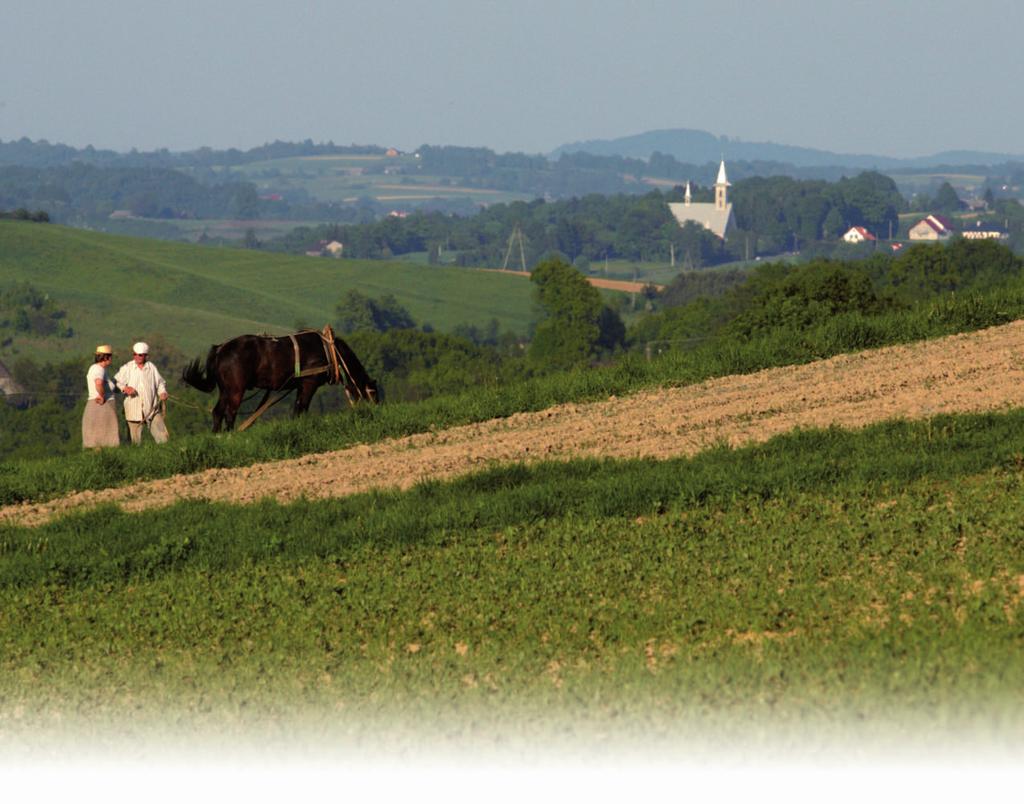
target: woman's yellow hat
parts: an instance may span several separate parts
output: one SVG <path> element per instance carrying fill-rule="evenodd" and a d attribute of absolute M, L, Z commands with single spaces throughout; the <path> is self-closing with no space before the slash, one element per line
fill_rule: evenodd
<path fill-rule="evenodd" d="M 106 344 L 103 344 L 96 347 L 95 354 L 112 355 L 112 349 L 110 345 Z"/>

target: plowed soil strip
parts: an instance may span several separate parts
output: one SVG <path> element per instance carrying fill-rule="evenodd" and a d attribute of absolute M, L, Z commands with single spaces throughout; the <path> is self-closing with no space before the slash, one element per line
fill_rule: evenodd
<path fill-rule="evenodd" d="M 498 463 L 567 460 L 579 457 L 666 458 L 693 454 L 722 441 L 734 446 L 763 441 L 792 429 L 835 425 L 851 429 L 894 418 L 916 419 L 943 413 L 994 411 L 1024 405 L 1024 320 L 999 327 L 935 340 L 836 357 L 825 361 L 720 378 L 682 388 L 654 390 L 593 403 L 564 405 L 541 411 L 294 459 L 231 469 L 217 469 L 98 491 L 85 491 L 47 502 L 0 507 L 0 521 L 34 525 L 74 509 L 112 501 L 131 512 L 171 504 L 180 499 L 195 498 L 246 503 L 269 497 L 282 501 L 339 496 L 385 487 L 407 488 L 426 478 L 448 478 Z"/>

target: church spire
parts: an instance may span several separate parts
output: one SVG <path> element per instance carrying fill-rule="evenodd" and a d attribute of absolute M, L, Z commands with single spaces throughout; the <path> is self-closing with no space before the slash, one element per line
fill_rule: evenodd
<path fill-rule="evenodd" d="M 720 163 L 718 174 L 715 185 L 715 207 L 719 210 L 725 210 L 727 206 L 727 188 L 731 185 L 727 178 L 724 159 Z"/>
<path fill-rule="evenodd" d="M 684 202 L 685 206 L 690 206 L 692 199 L 690 182 L 688 180 L 685 187 Z"/>

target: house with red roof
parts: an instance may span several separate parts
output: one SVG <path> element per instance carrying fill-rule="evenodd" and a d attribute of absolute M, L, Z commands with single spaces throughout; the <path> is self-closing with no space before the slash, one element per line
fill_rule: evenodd
<path fill-rule="evenodd" d="M 848 243 L 860 243 L 877 241 L 877 238 L 868 230 L 864 227 L 860 226 L 853 226 L 842 236 L 842 240 Z"/>
<path fill-rule="evenodd" d="M 954 234 L 954 228 L 952 222 L 944 216 L 932 214 L 926 217 L 910 228 L 908 236 L 910 240 L 940 241 L 949 239 Z"/>

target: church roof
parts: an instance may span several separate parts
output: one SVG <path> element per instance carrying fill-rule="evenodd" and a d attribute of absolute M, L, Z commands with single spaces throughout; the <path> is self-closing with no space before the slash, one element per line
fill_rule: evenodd
<path fill-rule="evenodd" d="M 719 237 L 724 239 L 728 228 L 734 225 L 731 203 L 726 204 L 724 209 L 718 209 L 714 203 L 690 203 L 676 202 L 668 204 L 670 211 L 681 226 L 691 221 L 707 229 Z"/>

